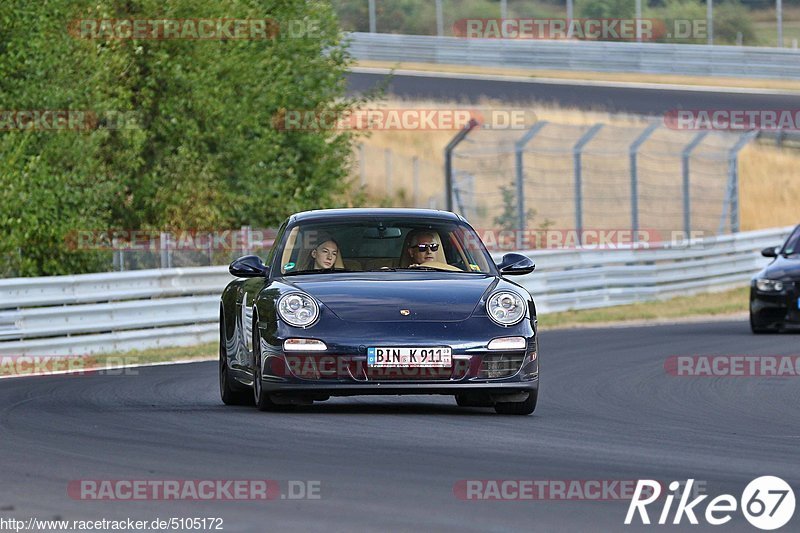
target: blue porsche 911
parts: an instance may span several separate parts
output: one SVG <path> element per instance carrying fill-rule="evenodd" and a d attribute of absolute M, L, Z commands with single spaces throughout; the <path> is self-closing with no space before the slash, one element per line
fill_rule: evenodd
<path fill-rule="evenodd" d="M 240 257 L 229 266 L 234 277 L 221 296 L 219 380 L 222 400 L 227 405 L 255 404 L 261 411 L 326 400 L 331 396 L 431 394 L 454 395 L 459 406 L 492 407 L 500 414 L 530 414 L 536 409 L 539 380 L 536 308 L 528 291 L 505 277 L 532 273 L 535 264 L 525 255 L 509 253 L 496 265 L 475 231 L 464 218 L 451 212 L 414 209 L 334 209 L 303 212 L 290 216 L 282 225 L 265 262 L 256 256 Z"/>

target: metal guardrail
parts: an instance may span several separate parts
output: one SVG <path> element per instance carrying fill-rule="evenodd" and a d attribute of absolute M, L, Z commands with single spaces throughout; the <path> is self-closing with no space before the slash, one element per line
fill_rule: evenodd
<path fill-rule="evenodd" d="M 219 299 L 222 289 L 232 279 L 226 266 L 168 269 L 158 269 L 68 276 L 6 279 L 0 281 L 0 355 L 50 355 L 99 353 L 167 346 L 182 346 L 211 342 L 216 340 Z"/>
<path fill-rule="evenodd" d="M 641 249 L 573 250 L 553 250 L 522 252 L 536 260 L 537 271 L 522 279 L 522 283 L 534 296 L 539 312 L 554 312 L 572 309 L 585 309 L 627 304 L 696 293 L 722 290 L 746 284 L 753 275 L 770 261 L 760 255 L 760 250 L 768 246 L 781 244 L 794 227 L 786 227 L 727 235 L 692 243 L 687 247 Z"/>
<path fill-rule="evenodd" d="M 351 55 L 358 60 L 423 63 L 579 71 L 627 72 L 631 73 L 790 79 L 800 79 L 800 51 L 792 49 L 759 47 L 658 43 L 487 39 L 354 32 L 349 34 Z"/>
<path fill-rule="evenodd" d="M 178 269 L 162 269 L 56 277 L 0 279 L 0 355 L 58 355 L 109 352 L 165 346 L 183 346 L 215 341 L 217 337 L 219 296 L 231 277 L 225 266 Z M 729 235 L 694 243 L 689 248 L 534 250 L 524 252 L 537 262 L 537 271 L 520 279 L 534 296 L 540 312 L 601 307 L 720 289 L 743 284 L 768 261 L 757 253 L 761 248 L 781 243 L 793 228 L 787 227 Z"/>

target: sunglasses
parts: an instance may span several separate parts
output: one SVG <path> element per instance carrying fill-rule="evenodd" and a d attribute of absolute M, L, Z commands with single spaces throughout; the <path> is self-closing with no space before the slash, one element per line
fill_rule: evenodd
<path fill-rule="evenodd" d="M 432 252 L 436 252 L 439 248 L 439 243 L 431 243 L 429 244 L 424 244 L 412 245 L 408 247 L 411 248 L 420 253 L 424 253 L 429 248 Z"/>

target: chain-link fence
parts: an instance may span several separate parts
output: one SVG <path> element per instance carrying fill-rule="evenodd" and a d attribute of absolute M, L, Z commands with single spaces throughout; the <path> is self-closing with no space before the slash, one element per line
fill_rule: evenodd
<path fill-rule="evenodd" d="M 523 133 L 490 131 L 477 128 L 453 151 L 453 203 L 456 210 L 465 214 L 475 226 L 513 229 L 564 228 L 574 229 L 578 235 L 591 228 L 623 228 L 632 232 L 646 231 L 665 236 L 678 231 L 708 235 L 739 231 L 737 153 L 755 135 L 712 132 L 676 131 L 653 123 L 645 127 L 625 127 L 600 124 L 577 126 L 540 121 Z"/>
<path fill-rule="evenodd" d="M 649 232 L 650 236 L 668 238 L 677 231 L 685 235 L 715 235 L 739 231 L 738 153 L 756 134 L 675 130 L 656 123 L 643 126 L 622 126 L 598 124 L 580 126 L 539 121 L 526 131 L 474 129 L 452 150 L 451 165 L 452 191 L 449 205 L 445 191 L 447 165 L 429 163 L 366 147 L 360 147 L 361 187 L 376 197 L 385 196 L 385 205 L 452 209 L 462 214 L 477 228 L 520 230 L 556 229 L 574 231 L 578 236 L 588 230 L 615 229 L 633 232 Z"/>
<path fill-rule="evenodd" d="M 376 205 L 435 208 L 442 208 L 444 204 L 444 189 L 442 185 L 442 169 L 441 165 L 413 156 L 402 155 L 389 148 L 382 148 L 361 144 L 357 147 L 355 175 L 353 180 L 367 196 L 366 200 L 369 205 Z"/>

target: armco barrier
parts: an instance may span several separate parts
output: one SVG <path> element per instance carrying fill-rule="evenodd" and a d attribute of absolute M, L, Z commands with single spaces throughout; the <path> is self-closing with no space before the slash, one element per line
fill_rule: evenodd
<path fill-rule="evenodd" d="M 213 341 L 217 339 L 219 299 L 222 290 L 231 278 L 225 266 L 178 269 L 164 269 L 55 277 L 0 279 L 0 355 L 56 355 L 97 353 L 166 346 L 183 346 Z M 681 248 L 538 250 L 522 252 L 536 260 L 537 272 L 518 279 L 533 294 L 540 312 L 601 307 L 691 293 L 718 290 L 743 284 L 768 261 L 759 255 L 759 249 L 781 243 L 793 228 L 787 227 L 722 236 Z"/>
<path fill-rule="evenodd" d="M 629 73 L 788 79 L 795 80 L 800 78 L 800 51 L 793 49 L 758 47 L 657 43 L 578 41 L 568 40 L 549 40 L 469 39 L 456 37 L 369 33 L 354 32 L 349 34 L 351 55 L 358 60 L 423 63 L 579 71 L 631 72 Z"/>

